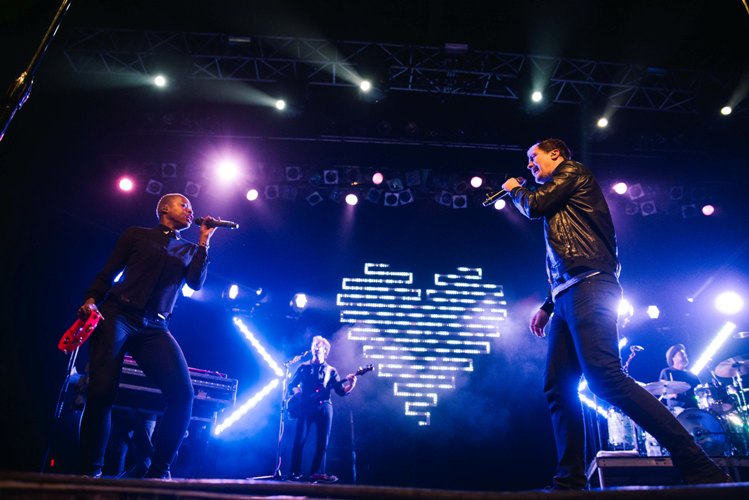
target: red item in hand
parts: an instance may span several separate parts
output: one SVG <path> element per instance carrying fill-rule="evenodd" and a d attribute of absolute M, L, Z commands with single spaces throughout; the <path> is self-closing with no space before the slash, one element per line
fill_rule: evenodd
<path fill-rule="evenodd" d="M 92 310 L 86 320 L 77 319 L 63 335 L 58 344 L 58 349 L 67 354 L 71 353 L 86 341 L 98 324 L 102 316 L 98 311 Z"/>

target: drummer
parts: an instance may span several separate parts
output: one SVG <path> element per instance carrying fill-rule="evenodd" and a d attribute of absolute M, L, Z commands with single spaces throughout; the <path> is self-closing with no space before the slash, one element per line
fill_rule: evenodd
<path fill-rule="evenodd" d="M 684 344 L 674 344 L 666 351 L 666 359 L 668 367 L 663 369 L 660 374 L 660 380 L 671 381 L 679 381 L 688 383 L 690 386 L 689 390 L 676 394 L 667 394 L 663 396 L 662 400 L 673 412 L 677 414 L 686 409 L 691 408 L 697 408 L 698 406 L 694 388 L 701 383 L 699 378 L 694 374 L 686 370 L 689 361 Z"/>

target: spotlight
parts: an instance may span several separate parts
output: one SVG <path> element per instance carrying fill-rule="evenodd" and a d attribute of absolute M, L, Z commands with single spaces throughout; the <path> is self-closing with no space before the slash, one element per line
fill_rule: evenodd
<path fill-rule="evenodd" d="M 628 187 L 626 183 L 622 182 L 617 182 L 619 183 L 614 184 L 612 188 L 613 191 L 617 194 L 622 195 L 626 193 L 628 189 Z"/>
<path fill-rule="evenodd" d="M 695 217 L 697 214 L 697 207 L 693 204 L 686 204 L 681 206 L 681 211 L 682 217 L 686 219 L 687 218 Z"/>
<path fill-rule="evenodd" d="M 231 159 L 224 159 L 219 162 L 216 167 L 216 172 L 220 179 L 226 182 L 234 180 L 238 176 L 240 171 L 239 166 L 235 160 Z"/>
<path fill-rule="evenodd" d="M 480 176 L 474 176 L 470 179 L 470 183 L 473 188 L 479 188 L 483 185 L 484 179 Z"/>
<path fill-rule="evenodd" d="M 743 299 L 735 292 L 729 290 L 718 295 L 715 300 L 715 306 L 718 311 L 724 314 L 732 315 L 737 313 L 743 309 L 744 303 Z"/>
<path fill-rule="evenodd" d="M 494 208 L 497 210 L 503 210 L 506 206 L 506 201 L 503 199 L 501 199 L 494 203 Z"/>
<path fill-rule="evenodd" d="M 660 311 L 658 307 L 655 305 L 649 305 L 647 309 L 647 313 L 650 319 L 658 319 L 660 315 Z"/>
<path fill-rule="evenodd" d="M 532 101 L 537 103 L 542 101 L 543 99 L 543 94 L 539 91 L 534 91 L 531 96 L 531 99 Z"/>
<path fill-rule="evenodd" d="M 310 206 L 314 206 L 322 202 L 324 200 L 323 199 L 319 192 L 315 191 L 309 195 L 305 198 L 307 202 L 308 202 Z"/>
<path fill-rule="evenodd" d="M 276 109 L 280 111 L 285 109 L 286 107 L 286 102 L 282 99 L 278 99 L 277 101 L 276 99 L 275 105 Z"/>
<path fill-rule="evenodd" d="M 187 181 L 184 190 L 184 194 L 189 197 L 194 198 L 199 196 L 201 189 L 201 185 L 192 181 Z"/>
<path fill-rule="evenodd" d="M 382 192 L 382 191 L 375 188 L 371 188 L 367 191 L 366 200 L 372 203 L 376 204 L 379 202 Z"/>
<path fill-rule="evenodd" d="M 338 170 L 333 169 L 323 170 L 323 183 L 330 185 L 338 184 L 339 178 Z"/>
<path fill-rule="evenodd" d="M 380 185 L 384 180 L 384 175 L 380 172 L 375 172 L 372 177 L 372 183 L 376 185 Z"/>
<path fill-rule="evenodd" d="M 635 200 L 643 197 L 645 194 L 641 184 L 637 183 L 630 186 L 628 190 L 628 195 L 631 200 Z"/>
<path fill-rule="evenodd" d="M 134 183 L 133 182 L 130 178 L 126 177 L 122 177 L 118 182 L 118 188 L 123 191 L 127 192 L 131 191 L 134 187 Z"/>
<path fill-rule="evenodd" d="M 397 193 L 390 192 L 386 193 L 385 192 L 384 203 L 383 201 L 384 206 L 397 206 L 399 203 L 399 198 Z"/>
<path fill-rule="evenodd" d="M 176 176 L 177 167 L 176 163 L 161 163 L 161 176 L 164 178 L 175 178 Z"/>
<path fill-rule="evenodd" d="M 342 198 L 342 192 L 338 189 L 335 189 L 331 190 L 328 196 L 330 200 L 336 203 L 340 203 L 340 202 Z"/>
<path fill-rule="evenodd" d="M 292 182 L 300 180 L 302 177 L 302 172 L 300 166 L 286 166 L 285 171 L 286 179 Z"/>
<path fill-rule="evenodd" d="M 417 186 L 421 184 L 421 173 L 417 170 L 412 170 L 405 173 L 406 185 L 411 186 Z"/>
<path fill-rule="evenodd" d="M 643 216 L 648 216 L 656 214 L 657 210 L 655 202 L 651 200 L 640 203 L 640 211 Z"/>
<path fill-rule="evenodd" d="M 452 207 L 458 209 L 463 209 L 467 208 L 468 203 L 467 202 L 467 196 L 464 194 L 459 194 L 457 195 L 453 195 L 452 198 Z"/>
<path fill-rule="evenodd" d="M 167 79 L 162 75 L 157 75 L 153 80 L 154 85 L 160 88 L 166 87 L 167 83 Z"/>
<path fill-rule="evenodd" d="M 605 128 L 607 127 L 609 123 L 607 118 L 603 117 L 602 117 L 600 118 L 599 118 L 596 124 L 598 128 Z"/>
<path fill-rule="evenodd" d="M 400 191 L 404 189 L 403 181 L 399 178 L 388 179 L 387 184 L 388 186 L 391 191 Z"/>
<path fill-rule="evenodd" d="M 279 196 L 279 189 L 278 185 L 269 185 L 264 187 L 264 194 L 266 199 L 277 199 Z"/>
<path fill-rule="evenodd" d="M 682 186 L 672 186 L 669 190 L 669 199 L 675 201 L 682 200 L 684 196 L 684 187 Z"/>
<path fill-rule="evenodd" d="M 295 186 L 284 185 L 281 190 L 281 197 L 286 200 L 292 201 L 296 200 L 298 193 L 298 188 Z"/>
<path fill-rule="evenodd" d="M 161 194 L 163 187 L 162 183 L 154 179 L 150 179 L 147 184 L 145 189 L 148 194 L 157 195 Z"/>
<path fill-rule="evenodd" d="M 259 193 L 257 189 L 252 188 L 247 191 L 246 195 L 246 199 L 249 201 L 254 201 L 259 197 Z"/>
<path fill-rule="evenodd" d="M 346 195 L 345 200 L 346 203 L 351 206 L 355 206 L 358 202 L 358 197 L 355 193 L 350 193 Z"/>
<path fill-rule="evenodd" d="M 437 194 L 436 199 L 437 202 L 442 205 L 450 207 L 452 206 L 452 195 L 450 192 L 446 191 L 441 191 L 441 192 Z"/>
<path fill-rule="evenodd" d="M 306 307 L 308 303 L 308 299 L 305 293 L 296 293 L 292 298 L 290 304 L 292 308 L 295 312 L 299 312 L 303 311 Z"/>
<path fill-rule="evenodd" d="M 411 189 L 407 189 L 399 193 L 398 197 L 399 199 L 399 203 L 402 205 L 408 204 L 413 202 L 414 198 Z"/>
<path fill-rule="evenodd" d="M 371 90 L 372 86 L 370 81 L 366 80 L 362 80 L 359 84 L 359 87 L 361 91 L 366 93 L 367 92 Z"/>
<path fill-rule="evenodd" d="M 730 115 L 732 112 L 732 107 L 730 106 L 724 106 L 720 111 L 721 115 L 726 116 Z"/>
<path fill-rule="evenodd" d="M 701 210 L 704 216 L 712 216 L 715 212 L 715 208 L 713 205 L 707 204 L 709 205 L 704 205 Z"/>

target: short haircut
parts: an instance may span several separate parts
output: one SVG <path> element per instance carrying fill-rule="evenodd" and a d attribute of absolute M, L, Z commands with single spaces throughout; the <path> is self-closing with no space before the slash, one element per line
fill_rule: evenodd
<path fill-rule="evenodd" d="M 555 149 L 559 150 L 562 157 L 566 160 L 572 160 L 572 153 L 566 143 L 560 139 L 553 138 L 549 138 L 538 142 L 536 145 L 539 149 L 548 153 Z"/>
<path fill-rule="evenodd" d="M 156 211 L 156 216 L 160 221 L 162 209 L 170 204 L 173 199 L 179 197 L 183 199 L 184 195 L 177 193 L 169 193 L 162 196 L 159 200 L 157 204 Z"/>
<path fill-rule="evenodd" d="M 331 344 L 328 340 L 321 336 L 317 335 L 318 336 L 314 336 L 312 340 L 312 344 L 314 344 L 318 342 L 320 342 L 325 346 L 326 354 L 326 355 L 329 354 L 331 348 Z"/>

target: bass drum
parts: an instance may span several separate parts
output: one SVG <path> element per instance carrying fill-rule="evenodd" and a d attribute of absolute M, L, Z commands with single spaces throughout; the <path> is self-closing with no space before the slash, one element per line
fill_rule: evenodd
<path fill-rule="evenodd" d="M 730 434 L 725 428 L 722 422 L 710 413 L 706 411 L 694 408 L 684 410 L 676 418 L 681 424 L 695 439 L 695 440 L 709 456 L 731 456 Z"/>

